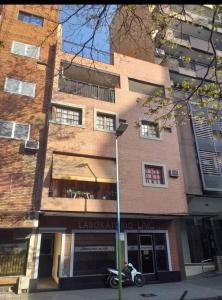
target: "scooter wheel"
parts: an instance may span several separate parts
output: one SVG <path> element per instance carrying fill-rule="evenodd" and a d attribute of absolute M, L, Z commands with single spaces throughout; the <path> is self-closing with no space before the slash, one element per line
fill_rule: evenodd
<path fill-rule="evenodd" d="M 109 280 L 109 284 L 111 288 L 117 288 L 118 286 L 118 281 L 115 276 L 110 276 Z"/>
<path fill-rule="evenodd" d="M 141 287 L 145 284 L 145 279 L 143 275 L 141 274 L 137 274 L 134 279 L 134 282 L 136 286 Z"/>

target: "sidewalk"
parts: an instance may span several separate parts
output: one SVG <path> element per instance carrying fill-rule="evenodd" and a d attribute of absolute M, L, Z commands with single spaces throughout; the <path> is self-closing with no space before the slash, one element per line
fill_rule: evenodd
<path fill-rule="evenodd" d="M 145 285 L 144 287 L 140 288 L 132 286 L 123 288 L 123 300 L 141 300 L 145 299 L 156 300 L 179 300 L 186 289 L 188 292 L 183 300 L 204 299 L 212 300 L 215 299 L 222 299 L 222 274 L 219 275 L 208 277 L 196 276 L 185 281 L 172 283 Z M 0 300 L 63 300 L 116 300 L 118 295 L 118 290 L 107 288 L 102 289 L 89 289 L 85 290 L 63 291 L 46 292 L 17 295 L 0 295 Z"/>

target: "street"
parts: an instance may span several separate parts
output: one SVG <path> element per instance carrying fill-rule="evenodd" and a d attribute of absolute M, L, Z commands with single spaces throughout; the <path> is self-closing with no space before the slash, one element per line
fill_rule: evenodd
<path fill-rule="evenodd" d="M 145 285 L 144 287 L 140 288 L 132 286 L 123 288 L 123 300 L 140 300 L 144 299 L 163 300 L 182 300 L 197 300 L 202 299 L 211 300 L 222 299 L 222 274 L 209 277 L 195 276 L 185 281 L 173 283 L 157 284 Z M 6 294 L 0 294 L 0 299 L 3 300 L 51 300 L 116 300 L 118 295 L 118 290 L 107 288 L 102 289 L 90 289 L 82 290 L 60 291 L 44 292 L 18 295 Z M 181 297 L 186 290 L 188 292 L 183 299 Z"/>

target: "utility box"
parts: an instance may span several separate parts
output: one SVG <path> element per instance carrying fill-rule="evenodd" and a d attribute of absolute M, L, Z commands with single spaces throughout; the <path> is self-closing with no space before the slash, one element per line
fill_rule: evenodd
<path fill-rule="evenodd" d="M 222 256 L 215 256 L 215 270 L 218 272 L 222 272 Z"/>
<path fill-rule="evenodd" d="M 19 277 L 18 286 L 18 294 L 24 293 L 28 293 L 29 289 L 29 278 L 25 276 L 21 276 Z"/>

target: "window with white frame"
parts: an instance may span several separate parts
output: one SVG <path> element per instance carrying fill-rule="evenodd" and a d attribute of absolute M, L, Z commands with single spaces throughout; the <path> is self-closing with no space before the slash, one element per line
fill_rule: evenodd
<path fill-rule="evenodd" d="M 116 130 L 116 116 L 114 115 L 104 113 L 100 112 L 97 112 L 96 119 L 96 129 L 105 130 L 103 131 L 108 131 L 112 132 Z"/>
<path fill-rule="evenodd" d="M 29 139 L 30 125 L 28 124 L 22 124 L 11 121 L 8 121 L 0 120 L 0 137 L 25 140 Z"/>
<path fill-rule="evenodd" d="M 4 90 L 6 92 L 8 92 L 23 95 L 31 97 L 35 97 L 35 94 L 36 84 L 31 82 L 24 81 L 18 80 L 11 78 L 6 77 L 5 81 Z"/>
<path fill-rule="evenodd" d="M 143 137 L 157 139 L 161 138 L 160 137 L 159 124 L 155 122 L 143 120 L 141 121 L 140 130 L 140 135 Z"/>
<path fill-rule="evenodd" d="M 147 162 L 143 162 L 142 166 L 143 170 L 143 182 L 144 186 L 163 187 L 167 187 L 167 181 L 166 170 L 165 165 L 151 163 Z"/>
<path fill-rule="evenodd" d="M 20 42 L 14 41 L 12 42 L 11 53 L 12 53 L 23 56 L 26 56 L 32 58 L 38 59 L 40 55 L 40 47 L 35 46 L 33 45 L 27 44 Z"/>
<path fill-rule="evenodd" d="M 58 106 L 53 106 L 52 109 L 52 120 L 58 123 L 60 123 L 70 125 L 83 125 L 83 110 L 80 108 L 74 108 Z"/>

